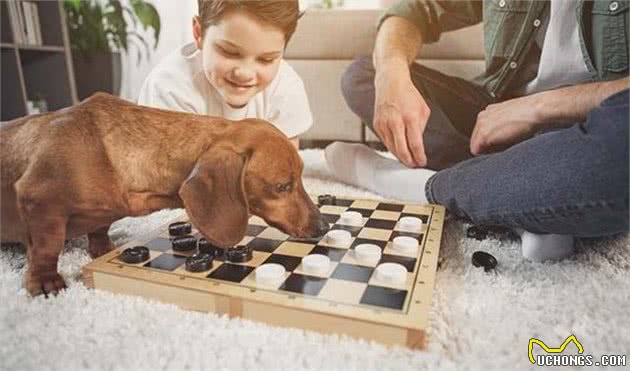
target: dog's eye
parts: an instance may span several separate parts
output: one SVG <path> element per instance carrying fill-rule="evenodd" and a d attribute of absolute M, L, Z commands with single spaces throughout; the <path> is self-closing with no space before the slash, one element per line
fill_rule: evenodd
<path fill-rule="evenodd" d="M 276 191 L 279 193 L 289 192 L 290 191 L 292 187 L 292 183 L 290 182 L 288 183 L 282 184 L 278 184 L 276 187 Z"/>

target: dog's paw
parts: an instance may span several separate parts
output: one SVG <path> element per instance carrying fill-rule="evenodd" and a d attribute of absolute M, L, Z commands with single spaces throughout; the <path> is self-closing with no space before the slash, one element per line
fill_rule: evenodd
<path fill-rule="evenodd" d="M 65 280 L 56 272 L 41 274 L 36 274 L 28 270 L 26 274 L 24 283 L 26 290 L 33 296 L 42 295 L 48 296 L 49 294 L 56 295 L 62 290 L 66 288 Z"/>

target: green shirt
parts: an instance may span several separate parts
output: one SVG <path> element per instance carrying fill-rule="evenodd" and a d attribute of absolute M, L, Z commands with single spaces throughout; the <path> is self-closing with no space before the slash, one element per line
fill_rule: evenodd
<path fill-rule="evenodd" d="M 549 15 L 549 0 L 453 0 L 449 1 L 429 0 L 403 0 L 386 11 L 379 23 L 389 16 L 398 16 L 410 20 L 419 29 L 424 43 L 432 43 L 439 40 L 441 33 L 462 28 L 483 22 L 484 32 L 485 72 L 475 78 L 474 82 L 484 87 L 492 96 L 500 98 L 510 96 L 511 92 L 536 77 L 538 63 L 540 56 L 540 50 L 535 40 L 537 32 L 545 32 L 540 28 L 541 20 Z M 628 76 L 629 42 L 628 29 L 630 22 L 630 11 L 629 0 L 577 0 L 576 15 L 578 19 L 580 42 L 583 58 L 593 81 L 612 80 Z"/>

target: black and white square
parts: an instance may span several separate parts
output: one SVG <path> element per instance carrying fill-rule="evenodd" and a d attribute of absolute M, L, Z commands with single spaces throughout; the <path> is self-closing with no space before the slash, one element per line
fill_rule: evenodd
<path fill-rule="evenodd" d="M 163 270 L 173 271 L 185 263 L 187 256 L 168 254 L 161 254 L 161 255 L 143 265 L 146 267 Z"/>
<path fill-rule="evenodd" d="M 282 290 L 301 294 L 314 296 L 318 295 L 327 280 L 326 278 L 317 277 L 304 275 L 295 273 L 292 273 L 284 282 L 279 289 Z"/>

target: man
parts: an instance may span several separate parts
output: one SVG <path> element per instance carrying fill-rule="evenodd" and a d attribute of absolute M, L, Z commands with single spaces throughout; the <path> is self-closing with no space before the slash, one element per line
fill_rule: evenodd
<path fill-rule="evenodd" d="M 342 80 L 342 89 L 348 105 L 367 125 L 371 126 L 387 148 L 400 162 L 393 162 L 360 145 L 336 143 L 327 148 L 326 155 L 331 172 L 343 180 L 393 197 L 443 204 L 452 212 L 477 224 L 495 224 L 508 226 L 523 232 L 523 254 L 534 261 L 567 256 L 573 249 L 573 236 L 602 236 L 628 231 L 628 87 L 628 28 L 630 13 L 628 0 L 597 1 L 571 0 L 532 1 L 514 0 L 461 0 L 457 1 L 403 0 L 386 12 L 380 23 L 373 58 L 356 60 L 347 70 Z M 423 44 L 437 41 L 443 32 L 479 23 L 484 22 L 485 72 L 472 81 L 447 76 L 413 62 Z"/>

